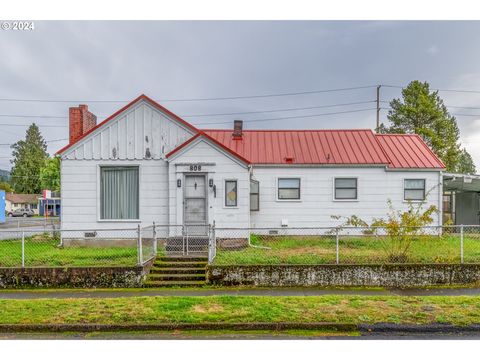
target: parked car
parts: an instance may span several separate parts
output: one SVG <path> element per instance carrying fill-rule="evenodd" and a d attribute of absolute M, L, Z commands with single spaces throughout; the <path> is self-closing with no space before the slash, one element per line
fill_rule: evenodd
<path fill-rule="evenodd" d="M 34 214 L 33 210 L 22 208 L 18 209 L 16 209 L 12 211 L 8 212 L 7 216 L 8 215 L 10 217 L 32 217 Z"/>

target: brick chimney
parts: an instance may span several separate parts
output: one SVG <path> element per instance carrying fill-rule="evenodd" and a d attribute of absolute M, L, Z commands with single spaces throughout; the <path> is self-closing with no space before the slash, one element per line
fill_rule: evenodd
<path fill-rule="evenodd" d="M 76 107 L 69 107 L 69 143 L 73 143 L 86 133 L 91 129 L 96 126 L 97 118 L 94 114 L 88 111 L 88 106 L 83 104 Z"/>
<path fill-rule="evenodd" d="M 242 139 L 243 131 L 243 121 L 241 120 L 234 120 L 234 128 L 232 136 L 233 134 L 233 139 L 240 140 Z"/>

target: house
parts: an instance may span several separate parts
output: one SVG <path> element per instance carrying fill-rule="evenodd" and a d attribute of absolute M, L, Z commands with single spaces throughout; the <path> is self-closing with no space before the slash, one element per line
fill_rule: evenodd
<path fill-rule="evenodd" d="M 480 175 L 459 174 L 449 173 L 443 173 L 444 188 L 443 201 L 443 210 L 444 222 L 448 222 L 457 225 L 480 225 Z"/>
<path fill-rule="evenodd" d="M 139 225 L 186 225 L 190 232 L 202 231 L 206 225 L 215 223 L 217 228 L 269 228 L 322 227 L 338 225 L 341 220 L 332 220 L 332 215 L 348 216 L 357 215 L 368 221 L 376 217 L 384 217 L 388 211 L 387 198 L 398 209 L 406 209 L 410 200 L 442 208 L 442 163 L 418 135 L 379 135 L 370 130 L 245 130 L 241 121 L 235 121 L 233 129 L 198 129 L 146 96 L 142 95 L 99 124 L 86 105 L 69 109 L 70 143 L 58 152 L 61 157 L 62 228 L 67 229 L 88 229 L 131 228 Z M 440 225 L 442 216 L 437 214 L 434 223 Z"/>
<path fill-rule="evenodd" d="M 38 194 L 26 194 L 6 193 L 5 204 L 5 211 L 8 213 L 22 208 L 27 209 L 33 210 L 34 214 L 37 215 L 39 214 L 38 207 L 38 198 L 41 196 Z"/>
<path fill-rule="evenodd" d="M 47 216 L 59 217 L 61 213 L 61 198 L 60 193 L 56 192 L 51 192 L 51 197 L 45 198 L 42 196 L 38 199 L 39 213 L 40 216 L 45 216 L 47 213 Z"/>

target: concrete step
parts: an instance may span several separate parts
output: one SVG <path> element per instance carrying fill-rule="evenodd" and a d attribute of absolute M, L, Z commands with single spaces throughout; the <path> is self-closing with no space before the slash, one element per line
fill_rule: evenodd
<path fill-rule="evenodd" d="M 199 256 L 183 256 L 177 255 L 179 256 L 163 256 L 157 257 L 156 262 L 158 261 L 165 262 L 207 262 L 208 258 L 207 257 Z"/>
<path fill-rule="evenodd" d="M 148 277 L 148 281 L 205 281 L 207 275 L 203 274 L 150 274 Z"/>
<path fill-rule="evenodd" d="M 143 287 L 182 287 L 197 286 L 201 286 L 206 284 L 206 282 L 204 281 L 181 281 L 177 280 L 173 281 L 162 281 L 152 280 L 148 280 L 144 283 Z"/>
<path fill-rule="evenodd" d="M 155 266 L 150 269 L 150 274 L 205 274 L 205 268 L 203 267 L 195 268 L 197 267 L 178 267 L 164 268 L 160 266 L 158 267 Z"/>
<path fill-rule="evenodd" d="M 156 261 L 153 266 L 153 267 L 158 268 L 188 268 L 200 268 L 205 269 L 206 265 L 207 267 L 207 262 L 160 262 Z"/>

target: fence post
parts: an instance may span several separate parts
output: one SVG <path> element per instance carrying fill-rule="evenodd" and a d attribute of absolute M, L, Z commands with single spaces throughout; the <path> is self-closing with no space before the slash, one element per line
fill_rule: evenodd
<path fill-rule="evenodd" d="M 153 242 L 154 254 L 156 257 L 157 253 L 157 244 L 156 227 L 155 222 L 153 222 Z"/>
<path fill-rule="evenodd" d="M 464 226 L 462 223 L 460 226 L 460 252 L 461 262 L 463 265 L 464 261 Z"/>
<path fill-rule="evenodd" d="M 137 262 L 138 260 L 138 265 L 141 266 L 143 262 L 142 245 L 141 232 L 140 223 L 137 228 L 137 249 L 138 257 Z"/>
<path fill-rule="evenodd" d="M 25 233 L 26 232 L 22 231 L 22 268 L 26 267 L 25 266 Z"/>
<path fill-rule="evenodd" d="M 338 266 L 339 262 L 339 231 L 338 226 L 336 229 L 335 227 L 336 244 L 336 263 Z"/>

